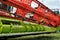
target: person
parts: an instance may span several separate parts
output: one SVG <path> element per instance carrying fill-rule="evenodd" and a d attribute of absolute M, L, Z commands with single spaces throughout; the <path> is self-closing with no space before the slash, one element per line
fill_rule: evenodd
<path fill-rule="evenodd" d="M 2 3 L 0 1 L 0 9 L 2 9 Z"/>
<path fill-rule="evenodd" d="M 32 13 L 28 13 L 25 15 L 25 19 L 23 20 L 31 19 L 32 21 L 34 14 Z"/>
<path fill-rule="evenodd" d="M 15 16 L 16 18 L 16 14 L 17 8 L 16 7 L 12 7 L 11 5 L 10 9 L 10 13 L 14 14 L 11 16 Z"/>

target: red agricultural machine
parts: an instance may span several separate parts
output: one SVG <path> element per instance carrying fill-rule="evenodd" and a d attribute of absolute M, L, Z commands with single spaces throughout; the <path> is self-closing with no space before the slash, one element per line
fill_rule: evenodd
<path fill-rule="evenodd" d="M 23 20 L 36 23 L 40 24 L 43 23 L 44 25 L 48 25 L 49 26 L 50 25 L 56 27 L 59 25 L 60 25 L 60 16 L 59 16 L 56 14 L 51 10 L 47 7 L 37 0 L 0 0 L 0 2 L 1 2 L 8 5 L 12 6 L 17 8 L 16 12 L 14 16 L 14 17 L 10 15 L 10 16 L 6 14 L 12 14 L 13 16 L 13 13 L 9 12 L 7 13 L 6 11 L 2 10 L 0 10 L 0 16 L 5 16 L 11 18 L 15 18 L 21 20 Z M 31 6 L 33 1 L 34 2 L 37 4 L 37 7 L 34 8 Z M 28 17 L 28 15 L 29 15 L 29 16 Z"/>
<path fill-rule="evenodd" d="M 40 34 L 41 33 L 42 34 L 43 32 L 42 33 L 40 31 L 44 31 L 45 30 L 46 31 L 47 30 L 47 31 L 50 30 L 53 31 L 54 30 L 55 27 L 58 27 L 60 25 L 60 16 L 51 10 L 51 9 L 50 9 L 43 4 L 37 0 L 0 0 L 1 3 L 0 3 L 0 33 L 22 33 L 22 32 L 32 32 L 32 33 L 30 33 L 30 34 L 36 34 L 35 32 L 37 32 L 37 34 Z M 12 22 L 13 23 L 15 24 L 15 26 L 13 26 L 13 24 L 6 25 L 5 24 L 3 25 L 3 23 L 1 22 L 1 19 L 3 19 L 3 18 L 1 18 L 1 17 L 6 17 L 6 18 L 4 18 L 4 20 L 2 20 L 4 23 L 7 23 L 7 24 L 10 22 L 11 22 L 11 20 L 8 21 L 8 20 L 5 20 L 7 18 L 9 19 L 12 18 L 12 19 L 16 19 L 19 20 L 18 22 L 19 26 L 17 25 L 17 22 L 15 22 L 16 20 L 14 21 L 14 20 L 12 20 L 12 21 L 14 21 L 14 22 Z M 36 23 L 36 25 L 29 24 L 28 25 L 27 24 L 26 25 L 22 23 L 23 21 L 32 22 L 32 23 Z M 5 37 L 8 36 L 8 37 L 11 37 L 12 35 L 15 36 L 16 34 L 11 34 L 11 35 L 10 34 L 6 34 L 6 36 L 4 36 L 4 34 L 2 34 L 3 36 L 0 35 L 0 37 Z M 42 25 L 46 25 L 46 26 L 52 26 L 51 30 L 50 28 L 45 28 L 43 26 L 41 26 L 41 23 Z M 17 35 L 23 36 L 25 33 L 24 34 L 17 34 Z M 21 23 L 19 23 L 21 19 L 22 21 Z M 36 7 L 33 7 L 33 6 L 36 6 Z M 14 9 L 14 12 L 13 12 L 13 9 Z M 33 5 L 34 2 L 35 4 Z M 3 5 L 1 6 L 1 4 Z M 20 25 L 20 24 L 22 24 Z M 21 26 L 23 26 L 21 27 Z M 52 29 L 54 29 L 52 30 Z M 35 4 L 36 4 L 36 5 Z M 32 5 L 33 5 L 33 6 Z M 59 30 L 60 30 L 60 29 Z M 38 32 L 37 32 L 38 31 Z M 45 33 L 45 32 L 44 32 Z M 27 33 L 26 33 L 27 34 Z M 29 35 L 29 34 L 28 34 Z M 10 36 L 9 35 L 10 35 Z"/>

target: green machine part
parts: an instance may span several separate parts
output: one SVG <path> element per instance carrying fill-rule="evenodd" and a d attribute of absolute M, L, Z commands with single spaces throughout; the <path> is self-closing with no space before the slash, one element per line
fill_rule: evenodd
<path fill-rule="evenodd" d="M 26 32 L 36 32 L 37 31 L 37 27 L 33 24 L 25 24 L 26 30 Z"/>
<path fill-rule="evenodd" d="M 40 25 L 40 30 L 43 31 L 45 30 L 44 25 Z"/>
<path fill-rule="evenodd" d="M 43 27 L 38 24 L 35 25 L 35 26 L 37 29 L 37 31 L 41 31 L 41 27 Z"/>
<path fill-rule="evenodd" d="M 36 32 L 37 30 L 36 26 L 32 24 L 30 24 L 31 28 L 32 28 L 32 32 Z"/>
<path fill-rule="evenodd" d="M 10 25 L 3 25 L 1 21 L 0 24 L 0 33 L 9 33 L 10 31 Z"/>
<path fill-rule="evenodd" d="M 2 31 L 2 25 L 3 25 L 1 21 L 0 22 L 0 34 Z"/>
<path fill-rule="evenodd" d="M 0 34 L 2 31 L 2 27 L 0 27 Z"/>
<path fill-rule="evenodd" d="M 44 26 L 39 24 L 34 25 L 36 26 L 38 32 L 39 31 L 44 31 Z"/>
<path fill-rule="evenodd" d="M 17 21 L 19 22 L 19 26 L 18 24 L 15 24 L 11 23 L 7 25 L 8 24 L 2 24 L 1 20 L 0 22 L 0 33 L 20 33 L 24 32 L 22 33 L 27 32 L 34 32 L 47 31 L 55 31 L 56 29 L 51 27 L 47 27 L 43 25 L 38 24 L 34 24 L 28 23 L 27 24 L 22 21 Z"/>
<path fill-rule="evenodd" d="M 17 33 L 26 32 L 26 27 L 23 25 L 12 25 L 11 29 L 11 33 Z"/>
<path fill-rule="evenodd" d="M 2 28 L 2 33 L 9 33 L 11 29 L 10 25 L 3 25 Z"/>
<path fill-rule="evenodd" d="M 26 28 L 26 32 L 32 32 L 32 26 L 31 28 L 30 24 L 26 24 L 25 26 Z"/>
<path fill-rule="evenodd" d="M 43 25 L 44 31 L 51 32 L 56 31 L 56 28 L 52 27 L 44 26 Z"/>
<path fill-rule="evenodd" d="M 26 28 L 23 26 L 13 26 L 11 29 L 11 33 L 14 33 L 25 32 Z"/>
<path fill-rule="evenodd" d="M 60 25 L 55 28 L 57 29 L 55 30 L 60 31 Z"/>

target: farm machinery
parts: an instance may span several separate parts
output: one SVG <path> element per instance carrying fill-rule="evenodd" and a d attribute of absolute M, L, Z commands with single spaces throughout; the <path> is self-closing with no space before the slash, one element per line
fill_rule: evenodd
<path fill-rule="evenodd" d="M 52 11 L 52 10 L 47 7 L 43 4 L 37 0 L 0 0 L 1 3 L 5 5 L 3 8 L 1 6 L 0 13 L 0 33 L 16 33 L 29 32 L 34 32 L 47 31 L 56 31 L 56 29 L 54 29 L 60 25 L 60 16 Z M 15 7 L 16 11 L 15 9 L 15 12 L 11 12 L 10 8 L 13 7 L 11 8 Z M 36 5 L 36 7 L 32 7 L 32 3 L 35 3 Z M 7 4 L 9 7 L 8 9 L 7 8 Z M 7 10 L 6 10 L 4 9 L 7 9 Z M 13 9 L 12 8 L 12 10 L 13 10 Z M 31 22 L 32 22 L 32 23 L 31 24 Z M 48 26 L 50 27 L 47 27 Z"/>

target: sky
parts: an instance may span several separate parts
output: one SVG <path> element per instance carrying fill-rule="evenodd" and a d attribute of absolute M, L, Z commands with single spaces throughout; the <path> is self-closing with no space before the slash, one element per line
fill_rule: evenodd
<path fill-rule="evenodd" d="M 52 9 L 56 8 L 54 9 L 58 8 L 60 11 L 60 0 L 38 0 L 41 2 L 45 5 L 51 9 Z"/>

